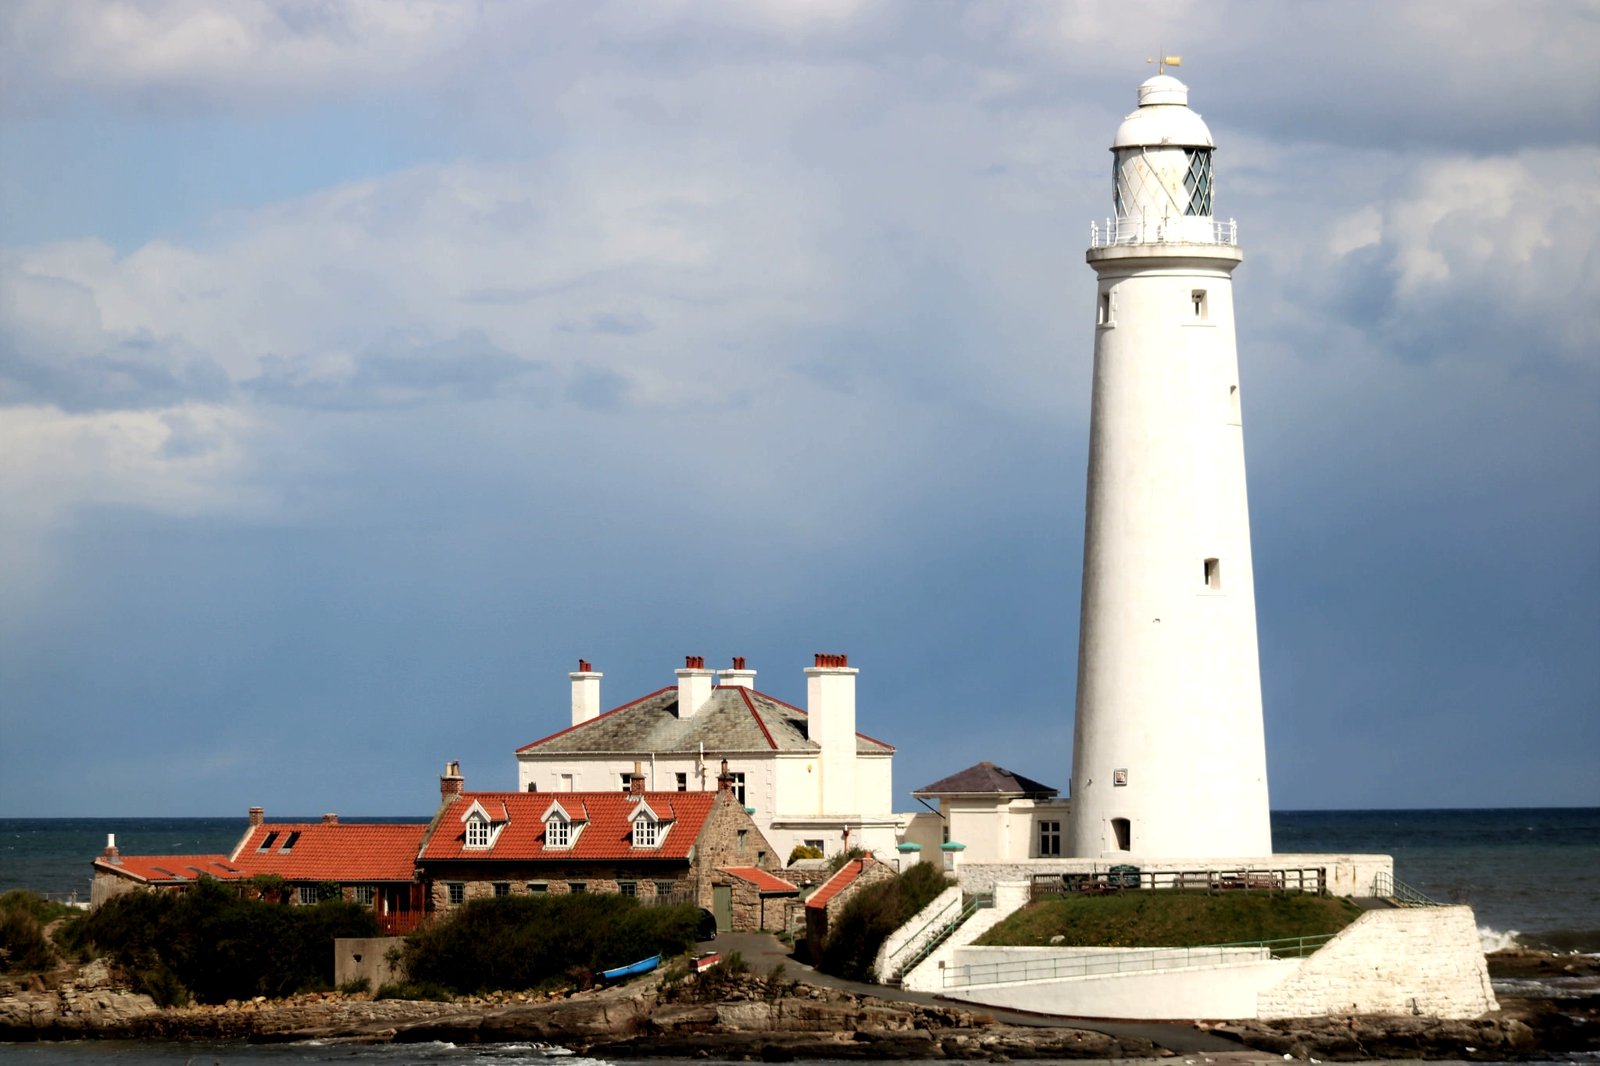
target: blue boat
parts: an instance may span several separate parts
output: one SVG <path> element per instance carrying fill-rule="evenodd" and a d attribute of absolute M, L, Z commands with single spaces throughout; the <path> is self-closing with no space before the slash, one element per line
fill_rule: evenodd
<path fill-rule="evenodd" d="M 601 971 L 598 976 L 605 981 L 615 981 L 649 972 L 657 968 L 662 960 L 659 954 L 625 966 Z"/>

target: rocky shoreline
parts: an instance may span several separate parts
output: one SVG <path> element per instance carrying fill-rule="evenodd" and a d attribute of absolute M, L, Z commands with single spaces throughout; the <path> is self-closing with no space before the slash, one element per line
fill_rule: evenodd
<path fill-rule="evenodd" d="M 303 1041 L 389 1043 L 444 1041 L 455 1043 L 541 1042 L 609 1059 L 691 1056 L 778 1061 L 800 1058 L 881 1060 L 914 1059 L 996 1060 L 1042 1058 L 1125 1059 L 1169 1057 L 1174 1052 L 1145 1039 L 1070 1027 L 1002 1025 L 983 1011 L 956 1004 L 928 1006 L 746 975 L 721 982 L 715 990 L 662 984 L 659 974 L 621 987 L 554 997 L 525 993 L 440 1002 L 393 1000 L 332 993 L 204 1007 L 160 1008 L 148 997 L 120 989 L 108 967 L 98 962 L 18 986 L 0 987 L 0 1041 L 98 1038 L 272 1042 Z M 1239 1053 L 1337 1061 L 1401 1058 L 1500 1060 L 1600 1049 L 1600 994 L 1561 999 L 1508 999 L 1497 1014 L 1471 1021 L 1366 1016 L 1197 1025 L 1198 1030 L 1236 1042 Z M 1549 977 L 1553 972 L 1600 979 L 1598 961 L 1516 953 L 1495 965 L 1498 975 Z"/>

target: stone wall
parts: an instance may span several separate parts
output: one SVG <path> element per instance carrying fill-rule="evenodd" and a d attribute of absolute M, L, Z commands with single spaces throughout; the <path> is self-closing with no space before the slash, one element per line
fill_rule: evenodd
<path fill-rule="evenodd" d="M 1473 1018 L 1499 1008 L 1491 988 L 1473 911 L 1464 905 L 1368 911 L 1304 963 L 1292 978 L 1260 994 L 1258 1011 L 1261 1019 L 1354 1014 L 1412 1014 L 1451 1019 Z"/>
<path fill-rule="evenodd" d="M 506 884 L 510 895 L 536 894 L 530 885 L 543 885 L 545 892 L 555 895 L 571 893 L 575 884 L 582 883 L 586 892 L 618 894 L 623 882 L 633 882 L 637 898 L 645 902 L 698 902 L 699 887 L 686 863 L 629 864 L 572 862 L 568 863 L 512 864 L 488 872 L 478 867 L 457 872 L 436 871 L 429 884 L 429 910 L 442 913 L 454 907 L 449 898 L 450 884 L 463 885 L 463 901 L 494 897 L 496 883 Z M 671 885 L 665 894 L 659 890 L 662 885 Z M 705 906 L 709 907 L 709 891 L 707 887 Z"/>
<path fill-rule="evenodd" d="M 403 937 L 377 937 L 373 938 L 338 938 L 334 940 L 334 985 L 340 987 L 351 981 L 364 979 L 368 982 L 370 991 L 375 992 L 386 985 L 405 983 L 406 976 L 403 966 L 398 963 L 398 952 L 405 942 Z M 390 959 L 390 952 L 395 952 L 395 962 Z"/>
<path fill-rule="evenodd" d="M 729 791 L 720 791 L 696 841 L 693 856 L 693 875 L 696 885 L 696 899 L 701 907 L 712 909 L 712 883 L 731 883 L 730 879 L 717 871 L 724 866 L 756 867 L 781 876 L 784 856 L 778 856 L 752 818 Z"/>

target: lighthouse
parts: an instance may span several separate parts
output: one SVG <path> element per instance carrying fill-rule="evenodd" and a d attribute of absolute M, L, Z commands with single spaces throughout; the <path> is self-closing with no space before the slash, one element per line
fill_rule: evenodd
<path fill-rule="evenodd" d="M 1213 216 L 1213 139 L 1181 81 L 1162 72 L 1139 85 L 1139 106 L 1119 125 L 1112 148 L 1114 217 L 1092 226 L 1087 261 L 1097 274 L 1092 395 L 1069 845 L 1075 857 L 1172 858 L 1258 857 L 1272 852 L 1231 274 L 1241 260 L 1234 223 Z"/>

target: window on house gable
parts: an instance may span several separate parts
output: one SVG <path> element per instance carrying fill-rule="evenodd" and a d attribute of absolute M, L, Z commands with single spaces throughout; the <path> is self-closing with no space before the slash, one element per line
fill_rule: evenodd
<path fill-rule="evenodd" d="M 551 818 L 547 823 L 545 847 L 562 848 L 569 847 L 571 842 L 571 824 L 558 815 Z"/>
<path fill-rule="evenodd" d="M 632 846 L 636 848 L 652 848 L 657 846 L 659 842 L 659 823 L 647 815 L 636 818 L 633 824 L 632 837 Z"/>
<path fill-rule="evenodd" d="M 675 774 L 676 790 L 681 792 L 688 790 L 688 776 L 687 772 L 679 772 Z"/>
<path fill-rule="evenodd" d="M 745 775 L 742 771 L 728 775 L 732 778 L 733 793 L 738 802 L 742 805 L 746 805 L 746 798 Z"/>
<path fill-rule="evenodd" d="M 487 821 L 480 817 L 475 816 L 468 819 L 466 826 L 466 846 L 470 848 L 487 848 L 490 843 L 490 827 Z"/>

